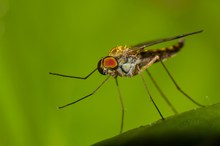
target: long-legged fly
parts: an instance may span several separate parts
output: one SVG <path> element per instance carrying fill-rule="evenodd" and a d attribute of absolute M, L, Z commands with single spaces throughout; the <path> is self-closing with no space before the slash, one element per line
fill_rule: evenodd
<path fill-rule="evenodd" d="M 160 88 L 152 76 L 148 69 L 151 65 L 157 62 L 160 62 L 165 70 L 180 93 L 181 93 L 193 103 L 200 107 L 205 107 L 196 101 L 183 91 L 179 86 L 171 75 L 167 68 L 163 62 L 167 59 L 175 55 L 183 47 L 184 43 L 184 37 L 195 34 L 201 33 L 203 30 L 198 31 L 189 33 L 168 38 L 160 39 L 152 41 L 142 43 L 132 46 L 119 46 L 112 48 L 107 56 L 100 59 L 96 68 L 90 73 L 85 77 L 72 76 L 66 75 L 51 72 L 48 74 L 54 75 L 71 78 L 82 79 L 84 80 L 91 76 L 94 72 L 98 70 L 100 74 L 107 76 L 95 90 L 89 94 L 75 101 L 69 103 L 65 105 L 59 107 L 59 109 L 72 105 L 91 96 L 92 95 L 97 92 L 100 87 L 112 76 L 115 80 L 119 96 L 121 105 L 121 122 L 120 133 L 122 133 L 124 124 L 124 106 L 123 101 L 119 87 L 117 77 L 132 77 L 136 75 L 140 75 L 143 81 L 145 89 L 146 89 L 147 93 L 159 114 L 162 120 L 164 120 L 164 118 L 156 103 L 155 103 L 142 74 L 145 70 L 146 71 L 156 88 L 175 114 L 177 112 L 173 105 L 169 101 Z M 178 43 L 171 46 L 153 50 L 148 50 L 144 48 L 161 43 L 170 41 L 179 39 Z"/>

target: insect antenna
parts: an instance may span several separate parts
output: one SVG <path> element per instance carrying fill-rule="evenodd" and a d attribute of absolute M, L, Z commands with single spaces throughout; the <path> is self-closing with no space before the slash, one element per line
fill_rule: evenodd
<path fill-rule="evenodd" d="M 158 107 L 154 101 L 152 96 L 148 88 L 144 78 L 142 74 L 140 72 L 140 75 L 144 84 L 146 90 L 150 98 L 150 99 L 154 105 L 154 106 L 158 112 L 160 116 L 162 119 L 163 120 L 165 120 L 163 116 Z"/>
<path fill-rule="evenodd" d="M 87 95 L 77 100 L 62 106 L 61 106 L 57 108 L 61 109 L 74 104 L 89 97 L 95 93 L 96 93 L 97 90 L 111 77 L 109 75 L 105 80 L 101 82 L 101 83 L 94 91 Z"/>
<path fill-rule="evenodd" d="M 81 77 L 75 76 L 65 75 L 57 73 L 49 72 L 50 75 L 54 75 L 59 76 L 70 78 L 82 79 L 86 79 L 92 75 L 97 69 L 96 67 L 92 72 L 91 72 L 85 77 Z"/>
<path fill-rule="evenodd" d="M 161 59 L 159 60 L 166 71 L 168 75 L 171 79 L 174 84 L 179 92 L 181 93 L 191 101 L 198 106 L 202 107 L 206 107 L 205 106 L 199 103 L 193 99 L 181 89 L 172 76 L 165 65 Z"/>
<path fill-rule="evenodd" d="M 172 111 L 176 114 L 179 113 L 177 111 L 168 99 L 165 95 L 161 89 L 158 85 L 156 81 L 151 74 L 147 68 L 146 71 L 148 75 L 152 81 L 154 85 L 159 92 L 162 97 L 163 97 L 166 102 L 170 107 Z"/>
<path fill-rule="evenodd" d="M 124 132 L 123 131 L 124 123 L 124 107 L 123 98 L 122 98 L 119 86 L 118 82 L 117 77 L 115 79 L 118 92 L 120 100 L 121 106 L 122 117 L 121 118 L 121 124 L 120 133 Z"/>

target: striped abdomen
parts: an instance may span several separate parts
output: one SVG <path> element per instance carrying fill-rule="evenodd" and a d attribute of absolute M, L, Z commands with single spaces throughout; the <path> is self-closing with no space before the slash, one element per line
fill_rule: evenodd
<path fill-rule="evenodd" d="M 152 56 L 156 56 L 158 55 L 162 61 L 163 60 L 169 58 L 176 54 L 184 45 L 184 40 L 182 39 L 176 44 L 168 47 L 152 50 L 147 50 L 141 53 L 141 56 L 144 58 Z"/>

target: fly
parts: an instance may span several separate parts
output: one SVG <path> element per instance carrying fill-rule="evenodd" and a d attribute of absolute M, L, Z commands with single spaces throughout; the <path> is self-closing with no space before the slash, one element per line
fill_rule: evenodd
<path fill-rule="evenodd" d="M 193 32 L 168 38 L 160 39 L 152 41 L 142 43 L 132 46 L 118 46 L 110 50 L 108 56 L 104 57 L 99 60 L 98 65 L 94 70 L 85 77 L 72 76 L 66 75 L 51 72 L 48 74 L 54 75 L 71 78 L 82 79 L 86 79 L 91 76 L 94 72 L 98 70 L 101 75 L 107 75 L 107 78 L 103 81 L 99 85 L 94 91 L 87 95 L 75 101 L 69 103 L 58 108 L 61 109 L 74 104 L 89 97 L 98 91 L 99 88 L 112 76 L 115 80 L 121 105 L 121 120 L 120 133 L 124 132 L 123 131 L 124 123 L 124 105 L 120 90 L 118 81 L 116 77 L 132 77 L 137 75 L 141 76 L 143 83 L 149 97 L 161 118 L 163 121 L 164 118 L 156 103 L 155 103 L 142 74 L 145 70 L 155 86 L 163 98 L 169 106 L 174 113 L 178 113 L 174 107 L 167 98 L 158 85 L 152 76 L 148 69 L 151 65 L 159 61 L 163 67 L 174 84 L 179 92 L 181 93 L 193 103 L 200 107 L 205 107 L 199 103 L 192 98 L 181 89 L 172 76 L 163 62 L 167 59 L 175 55 L 184 45 L 184 37 L 195 34 L 201 33 L 204 30 Z M 148 50 L 144 48 L 161 43 L 170 41 L 178 39 L 180 40 L 174 45 L 168 47 L 152 50 Z"/>

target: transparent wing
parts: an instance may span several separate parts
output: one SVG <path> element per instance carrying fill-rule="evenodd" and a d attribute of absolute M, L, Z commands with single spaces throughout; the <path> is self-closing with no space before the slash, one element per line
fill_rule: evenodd
<path fill-rule="evenodd" d="M 130 48 L 134 51 L 141 50 L 147 47 L 161 43 L 165 42 L 170 41 L 181 38 L 191 35 L 203 32 L 203 30 L 198 31 L 189 33 L 176 36 L 168 38 L 164 38 L 156 40 L 146 42 L 135 45 Z"/>

